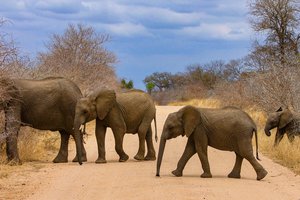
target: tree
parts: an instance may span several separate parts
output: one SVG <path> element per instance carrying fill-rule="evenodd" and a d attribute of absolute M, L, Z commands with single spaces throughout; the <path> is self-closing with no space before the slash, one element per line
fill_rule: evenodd
<path fill-rule="evenodd" d="M 243 59 L 233 59 L 235 60 L 230 60 L 229 62 L 225 64 L 222 74 L 223 78 L 228 81 L 235 81 L 239 80 L 242 73 L 244 72 L 245 68 L 243 61 Z"/>
<path fill-rule="evenodd" d="M 151 75 L 147 76 L 144 80 L 144 82 L 146 85 L 151 82 L 152 83 L 160 90 L 158 91 L 162 91 L 171 87 L 172 83 L 172 74 L 168 72 L 164 72 L 158 73 L 160 72 L 156 72 Z"/>
<path fill-rule="evenodd" d="M 264 54 L 268 54 L 274 58 L 278 58 L 281 64 L 285 63 L 288 58 L 288 55 L 291 53 L 298 55 L 299 53 L 300 34 L 296 32 L 298 27 L 300 23 L 300 5 L 298 0 L 254 0 L 249 3 L 251 17 L 250 22 L 254 31 L 259 32 L 266 33 L 265 43 L 264 48 L 257 49 L 260 51 L 264 50 Z M 259 44 L 255 46 L 260 47 Z"/>
<path fill-rule="evenodd" d="M 9 63 L 12 62 L 17 55 L 18 50 L 17 49 L 14 42 L 10 37 L 9 39 L 8 34 L 1 32 L 0 39 L 0 67 L 2 68 Z M 4 19 L 0 18 L 0 28 L 3 27 L 6 22 Z"/>
<path fill-rule="evenodd" d="M 253 0 L 249 5 L 252 17 L 250 22 L 254 31 L 261 33 L 265 33 L 265 37 L 264 44 L 260 44 L 256 41 L 252 52 L 247 58 L 247 65 L 255 66 L 257 70 L 256 76 L 247 79 L 247 84 L 248 88 L 246 88 L 249 92 L 249 96 L 253 97 L 252 101 L 259 105 L 266 110 L 273 110 L 280 106 L 292 106 L 295 110 L 300 109 L 299 97 L 300 98 L 299 92 L 300 84 L 299 85 L 300 73 L 299 45 L 300 39 L 299 29 L 300 21 L 300 5 L 298 0 Z"/>
<path fill-rule="evenodd" d="M 124 89 L 132 89 L 134 87 L 132 79 L 131 81 L 130 79 L 127 83 L 125 79 L 122 79 L 121 82 L 121 88 Z"/>
<path fill-rule="evenodd" d="M 147 92 L 151 95 L 152 92 L 155 86 L 154 83 L 150 82 L 149 81 L 146 85 Z"/>
<path fill-rule="evenodd" d="M 109 42 L 110 36 L 106 34 L 100 34 L 95 31 L 94 28 L 85 26 L 81 24 L 77 24 L 77 26 L 70 24 L 62 35 L 54 34 L 50 37 L 50 42 L 46 44 L 47 52 L 40 52 L 38 56 L 39 66 L 37 76 L 66 76 L 78 84 L 83 90 L 89 90 L 101 87 L 117 87 L 117 82 L 113 65 L 117 60 L 115 55 L 104 47 L 105 43 Z"/>

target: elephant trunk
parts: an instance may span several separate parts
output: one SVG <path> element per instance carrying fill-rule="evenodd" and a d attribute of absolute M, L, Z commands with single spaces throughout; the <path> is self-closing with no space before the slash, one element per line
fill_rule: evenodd
<path fill-rule="evenodd" d="M 269 138 L 271 136 L 271 132 L 269 131 L 273 128 L 269 127 L 271 126 L 267 124 L 266 125 L 264 129 L 265 133 Z"/>
<path fill-rule="evenodd" d="M 157 167 L 156 176 L 158 176 L 159 178 L 160 174 L 160 168 L 162 160 L 165 147 L 166 142 L 166 138 L 162 135 L 160 141 L 159 152 L 158 152 Z"/>
<path fill-rule="evenodd" d="M 81 166 L 82 164 L 82 141 L 83 143 L 82 138 L 83 138 L 82 131 L 80 131 L 80 129 L 81 123 L 75 121 L 74 126 L 74 138 L 76 146 L 76 150 L 78 162 Z M 84 126 L 84 132 L 85 130 L 85 124 Z"/>

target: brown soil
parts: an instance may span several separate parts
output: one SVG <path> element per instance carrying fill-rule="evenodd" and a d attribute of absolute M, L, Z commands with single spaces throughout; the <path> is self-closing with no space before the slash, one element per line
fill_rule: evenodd
<path fill-rule="evenodd" d="M 296 175 L 289 170 L 273 162 L 269 159 L 261 155 L 261 163 L 269 173 L 262 181 L 257 181 L 255 172 L 247 160 L 243 162 L 241 179 L 233 179 L 227 178 L 227 174 L 231 171 L 235 158 L 234 153 L 230 152 L 224 152 L 209 148 L 209 158 L 213 178 L 209 179 L 199 178 L 202 172 L 201 165 L 197 156 L 192 157 L 185 168 L 183 177 L 175 177 L 171 175 L 171 171 L 176 168 L 177 162 L 183 151 L 187 138 L 177 138 L 167 142 L 165 153 L 161 169 L 161 177 L 155 177 L 156 165 L 156 161 L 135 161 L 133 158 L 138 149 L 138 140 L 137 135 L 125 135 L 124 148 L 130 159 L 124 163 L 118 163 L 118 157 L 114 149 L 114 141 L 112 133 L 109 129 L 106 138 L 106 156 L 108 163 L 104 164 L 94 164 L 97 157 L 97 148 L 95 139 L 93 134 L 86 141 L 86 147 L 88 155 L 88 162 L 80 166 L 76 163 L 56 164 L 49 162 L 38 162 L 26 163 L 18 167 L 12 167 L 14 172 L 5 178 L 0 179 L 0 199 L 26 199 L 35 200 L 62 199 L 60 200 L 75 199 L 124 199 L 162 200 L 169 199 L 206 199 L 211 200 L 228 199 L 232 200 L 239 199 L 247 200 L 258 199 L 270 199 L 274 200 L 291 199 L 300 200 L 300 177 Z M 158 132 L 160 136 L 162 130 L 163 124 L 168 113 L 177 111 L 180 107 L 170 106 L 157 106 L 157 112 Z M 88 125 L 87 133 L 94 133 L 94 122 Z M 69 158 L 71 160 L 74 155 L 74 147 L 71 147 Z M 156 143 L 154 148 L 158 149 L 158 143 Z"/>

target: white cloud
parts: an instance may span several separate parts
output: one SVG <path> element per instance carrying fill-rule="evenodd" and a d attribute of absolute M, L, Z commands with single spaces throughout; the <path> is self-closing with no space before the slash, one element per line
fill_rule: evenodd
<path fill-rule="evenodd" d="M 125 22 L 125 23 L 107 24 L 102 24 L 101 27 L 110 32 L 116 35 L 129 37 L 136 36 L 150 36 L 152 35 L 144 26 L 140 24 L 136 24 Z"/>
<path fill-rule="evenodd" d="M 160 23 L 186 24 L 192 24 L 204 18 L 209 17 L 205 13 L 201 12 L 178 12 L 169 8 L 159 7 L 154 6 L 134 5 L 126 5 L 118 3 L 111 1 L 97 2 L 82 2 L 82 5 L 87 8 L 89 13 L 98 13 L 98 15 L 103 15 L 107 14 L 113 16 L 121 21 L 138 21 L 145 20 Z"/>
<path fill-rule="evenodd" d="M 197 26 L 191 26 L 182 28 L 179 32 L 181 34 L 201 39 L 215 39 L 236 40 L 249 38 L 251 32 L 249 26 L 245 23 L 203 23 Z"/>

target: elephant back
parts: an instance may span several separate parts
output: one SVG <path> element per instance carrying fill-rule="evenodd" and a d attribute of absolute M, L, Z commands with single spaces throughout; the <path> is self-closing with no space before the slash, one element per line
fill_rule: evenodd
<path fill-rule="evenodd" d="M 155 106 L 153 101 L 151 97 L 146 93 L 142 91 L 136 90 L 132 90 L 122 93 L 117 93 L 117 102 L 121 108 L 127 128 L 132 132 L 135 132 L 139 126 L 142 122 L 148 123 L 150 124 L 153 119 L 154 119 L 156 110 L 155 111 Z"/>

